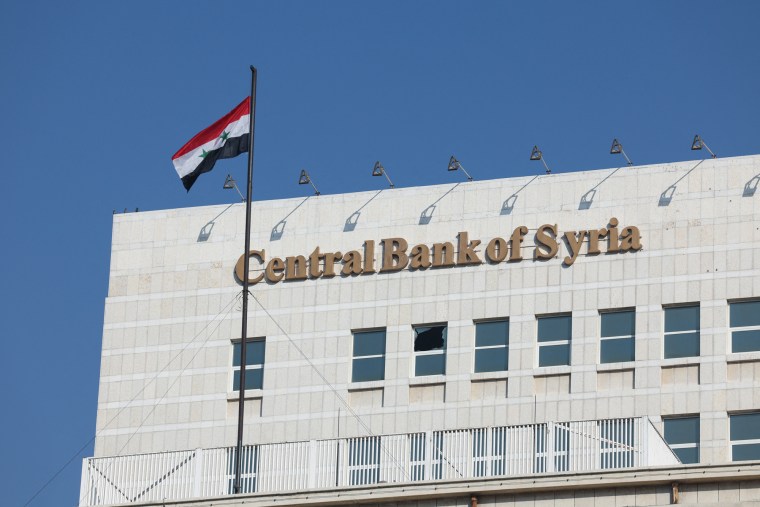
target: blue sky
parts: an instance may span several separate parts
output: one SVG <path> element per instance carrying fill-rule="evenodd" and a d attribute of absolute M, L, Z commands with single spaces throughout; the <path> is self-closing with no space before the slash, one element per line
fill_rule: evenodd
<path fill-rule="evenodd" d="M 171 165 L 170 156 L 197 132 L 227 112 L 249 92 L 249 63 L 259 67 L 254 196 L 257 200 L 307 195 L 310 189 L 296 185 L 300 169 L 307 168 L 323 194 L 382 188 L 384 180 L 369 176 L 375 160 L 381 160 L 398 187 L 459 181 L 463 175 L 445 171 L 449 156 L 455 154 L 476 180 L 540 173 L 540 164 L 527 160 L 533 145 L 538 143 L 555 173 L 622 165 L 622 160 L 608 154 L 613 137 L 619 138 L 637 165 L 702 157 L 688 148 L 697 132 L 720 157 L 759 153 L 760 73 L 760 2 L 591 2 L 177 2 L 5 2 L 0 42 L 0 136 L 4 145 L 0 194 L 3 240 L 0 244 L 0 384 L 2 391 L 0 485 L 5 505 L 22 505 L 94 435 L 103 308 L 106 295 L 113 210 L 174 208 L 235 201 L 233 194 L 220 189 L 227 171 L 244 181 L 245 157 L 220 162 L 186 194 Z M 93 454 L 90 445 L 31 504 L 41 506 L 74 506 L 77 502 L 82 457 Z"/>

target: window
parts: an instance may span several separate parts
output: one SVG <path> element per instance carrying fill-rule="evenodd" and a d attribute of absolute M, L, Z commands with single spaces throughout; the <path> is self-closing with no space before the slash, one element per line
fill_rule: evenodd
<path fill-rule="evenodd" d="M 433 326 L 419 326 L 414 328 L 415 337 L 414 342 L 415 370 L 415 376 L 441 375 L 445 373 L 447 325 L 435 325 Z"/>
<path fill-rule="evenodd" d="M 265 340 L 258 338 L 246 340 L 246 351 L 245 390 L 262 389 L 263 381 L 263 373 L 265 353 Z M 241 347 L 241 342 L 237 341 L 233 343 L 233 391 L 239 391 L 240 387 Z"/>
<path fill-rule="evenodd" d="M 508 368 L 509 322 L 506 320 L 500 321 L 480 322 L 475 324 L 476 328 L 475 347 L 475 359 L 474 370 L 476 373 L 483 372 L 506 371 Z"/>
<path fill-rule="evenodd" d="M 635 311 L 630 310 L 626 311 L 618 311 L 601 313 L 601 326 L 600 363 L 611 363 L 631 361 L 635 359 L 634 343 L 635 329 Z"/>
<path fill-rule="evenodd" d="M 733 414 L 729 416 L 730 422 L 730 434 L 732 461 L 760 460 L 760 412 L 751 412 L 753 413 Z"/>
<path fill-rule="evenodd" d="M 683 464 L 698 463 L 699 460 L 700 424 L 698 416 L 691 416 L 687 417 L 663 418 L 664 428 L 664 436 L 667 443 Z"/>
<path fill-rule="evenodd" d="M 668 359 L 671 358 L 694 357 L 700 355 L 700 309 L 698 305 L 671 307 L 664 309 L 665 315 L 664 358 Z"/>
<path fill-rule="evenodd" d="M 384 380 L 385 360 L 386 334 L 386 330 L 368 331 L 354 332 L 353 341 L 352 382 L 359 382 Z"/>
<path fill-rule="evenodd" d="M 755 351 L 760 351 L 760 300 L 754 301 L 735 302 L 729 303 L 730 311 L 730 321 L 732 340 L 732 353 Z"/>
<path fill-rule="evenodd" d="M 561 365 L 570 365 L 570 350 L 571 330 L 572 326 L 571 315 L 561 315 L 557 316 L 537 317 L 538 327 L 537 339 L 538 343 L 538 367 Z"/>

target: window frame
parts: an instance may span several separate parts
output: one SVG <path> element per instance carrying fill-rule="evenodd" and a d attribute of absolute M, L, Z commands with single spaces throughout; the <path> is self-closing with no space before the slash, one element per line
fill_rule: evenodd
<path fill-rule="evenodd" d="M 741 416 L 753 414 L 760 416 L 760 411 L 756 410 L 752 410 L 750 411 L 736 412 L 728 414 L 728 437 L 731 462 L 748 461 L 754 461 L 760 459 L 760 451 L 758 451 L 758 457 L 745 460 L 736 460 L 734 457 L 734 447 L 737 445 L 756 445 L 760 446 L 760 427 L 758 427 L 758 433 L 757 438 L 751 439 L 746 439 L 734 440 L 732 434 L 732 427 L 731 423 L 734 416 Z"/>
<path fill-rule="evenodd" d="M 662 416 L 663 428 L 662 435 L 667 444 L 680 460 L 681 458 L 676 451 L 678 449 L 696 449 L 697 455 L 697 459 L 695 462 L 685 463 L 683 464 L 695 464 L 700 463 L 701 457 L 701 423 L 699 414 L 686 414 L 682 415 Z M 695 442 L 672 444 L 666 440 L 667 431 L 666 428 L 667 421 L 682 420 L 685 419 L 696 419 L 697 423 L 697 433 Z"/>
<path fill-rule="evenodd" d="M 663 359 L 679 359 L 697 357 L 701 357 L 701 348 L 700 344 L 701 338 L 701 306 L 699 302 L 694 303 L 688 303 L 663 306 L 663 344 L 662 355 Z M 667 314 L 668 310 L 680 309 L 678 308 L 697 308 L 697 325 L 696 329 L 676 331 L 667 331 L 666 322 L 667 324 Z M 667 346 L 668 338 L 683 335 L 691 334 L 692 333 L 696 333 L 697 347 L 697 355 L 680 356 L 682 355 L 669 357 L 667 355 Z"/>
<path fill-rule="evenodd" d="M 536 322 L 536 364 L 538 368 L 564 367 L 572 365 L 572 341 L 573 321 L 572 312 L 562 312 L 560 313 L 537 315 L 535 316 Z M 570 333 L 567 339 L 563 339 L 547 341 L 540 341 L 539 336 L 540 321 L 543 319 L 556 318 L 559 317 L 569 318 L 570 324 Z M 558 346 L 559 345 L 566 345 L 568 349 L 567 364 L 551 365 L 541 365 L 541 348 L 544 347 Z"/>
<path fill-rule="evenodd" d="M 636 343 L 635 339 L 636 335 L 636 308 L 627 307 L 626 308 L 622 308 L 599 310 L 599 364 L 611 364 L 635 362 L 636 358 L 635 347 Z M 619 335 L 603 336 L 603 320 L 605 315 L 619 314 L 622 313 L 632 313 L 634 326 L 632 335 Z M 626 338 L 630 340 L 632 344 L 633 357 L 623 361 L 604 361 L 602 356 L 603 342 L 607 341 L 627 339 Z"/>
<path fill-rule="evenodd" d="M 760 304 L 760 299 L 756 298 L 751 299 L 729 300 L 728 303 L 728 325 L 730 333 L 730 349 L 729 353 L 736 354 L 756 353 L 760 352 L 760 348 L 752 350 L 740 351 L 734 351 L 734 335 L 736 332 L 751 331 L 760 331 L 760 324 L 749 326 L 733 326 L 731 320 L 731 308 L 733 304 L 752 303 L 756 303 Z"/>
<path fill-rule="evenodd" d="M 387 350 L 387 328 L 383 327 L 379 328 L 358 329 L 350 331 L 352 335 L 351 358 L 351 383 L 377 382 L 381 382 L 385 380 L 385 370 Z M 383 332 L 383 350 L 382 354 L 371 354 L 359 356 L 356 355 L 356 334 L 365 334 L 381 332 Z M 354 378 L 354 373 L 356 370 L 356 362 L 357 360 L 377 359 L 378 358 L 382 358 L 382 378 L 378 379 L 356 380 Z"/>
<path fill-rule="evenodd" d="M 264 366 L 266 362 L 266 337 L 254 337 L 246 339 L 246 350 L 252 342 L 264 342 L 264 352 L 262 362 L 246 365 L 246 384 L 248 381 L 248 372 L 254 370 L 262 369 L 261 376 L 261 387 L 255 387 L 248 389 L 244 389 L 244 391 L 258 391 L 263 390 L 264 372 Z M 232 371 L 231 380 L 230 384 L 232 393 L 236 393 L 240 392 L 240 389 L 235 389 L 235 383 L 239 378 L 239 371 L 243 364 L 235 366 L 235 347 L 243 342 L 241 338 L 237 338 L 232 340 L 231 339 L 232 351 L 232 359 L 231 357 Z M 248 359 L 248 351 L 247 349 L 246 360 Z"/>
<path fill-rule="evenodd" d="M 498 318 L 473 321 L 475 329 L 473 360 L 473 365 L 472 372 L 478 374 L 483 374 L 505 372 L 509 371 L 509 347 L 510 321 L 508 317 L 506 318 Z M 507 327 L 506 340 L 505 344 L 489 345 L 482 345 L 478 346 L 477 341 L 478 326 L 485 324 L 493 324 L 495 323 L 505 323 Z M 492 370 L 477 370 L 477 351 L 490 350 L 494 351 L 498 349 L 504 349 L 506 366 L 504 369 Z"/>
<path fill-rule="evenodd" d="M 446 374 L 448 339 L 448 322 L 412 325 L 413 337 L 412 342 L 413 362 L 412 360 L 413 373 L 413 377 L 417 378 L 444 375 Z M 433 328 L 436 327 L 443 327 L 443 338 L 444 342 L 442 348 L 424 351 L 414 351 L 414 343 L 417 338 L 419 329 L 424 328 Z M 443 371 L 439 373 L 423 374 L 417 374 L 417 361 L 418 357 L 431 356 L 435 355 L 443 355 Z"/>

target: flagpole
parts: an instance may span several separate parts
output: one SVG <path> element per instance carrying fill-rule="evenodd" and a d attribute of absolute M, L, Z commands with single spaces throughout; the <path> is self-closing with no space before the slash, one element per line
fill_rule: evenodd
<path fill-rule="evenodd" d="M 248 163 L 246 203 L 245 238 L 243 279 L 242 318 L 239 384 L 239 400 L 237 446 L 235 457 L 235 470 L 234 491 L 235 495 L 241 493 L 241 475 L 244 417 L 246 359 L 249 280 L 249 263 L 251 216 L 252 183 L 253 167 L 255 115 L 257 71 L 251 64 L 250 69 L 252 73 L 249 109 L 250 118 L 249 125 Z"/>

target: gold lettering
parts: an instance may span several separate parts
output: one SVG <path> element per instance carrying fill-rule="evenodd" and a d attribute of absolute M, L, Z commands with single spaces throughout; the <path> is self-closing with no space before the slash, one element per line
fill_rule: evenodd
<path fill-rule="evenodd" d="M 556 239 L 557 233 L 557 229 L 556 225 L 544 224 L 539 227 L 535 236 L 536 247 L 534 251 L 534 255 L 536 259 L 544 260 L 553 258 L 557 254 L 558 246 Z M 547 234 L 547 231 L 551 231 L 551 235 Z"/>
<path fill-rule="evenodd" d="M 448 242 L 438 243 L 433 244 L 432 253 L 432 266 L 433 268 L 454 266 L 454 247 L 452 243 Z"/>
<path fill-rule="evenodd" d="M 340 274 L 344 275 L 358 275 L 362 273 L 362 260 L 360 252 L 353 250 L 348 252 L 344 255 L 342 259 L 344 264 Z"/>
<path fill-rule="evenodd" d="M 637 227 L 633 226 L 624 228 L 620 236 L 620 243 L 621 241 L 620 249 L 625 252 L 630 250 L 636 251 L 640 250 L 642 247 L 640 240 L 640 233 Z"/>
<path fill-rule="evenodd" d="M 607 228 L 603 228 L 598 230 L 588 230 L 588 240 L 589 244 L 588 249 L 588 254 L 591 255 L 600 254 L 599 245 L 599 241 L 607 237 L 608 233 Z"/>
<path fill-rule="evenodd" d="M 583 230 L 577 233 L 574 231 L 568 231 L 564 233 L 564 237 L 570 250 L 571 256 L 566 256 L 563 261 L 568 266 L 572 265 L 580 252 L 581 246 L 587 234 L 587 231 Z"/>
<path fill-rule="evenodd" d="M 265 271 L 265 273 L 267 280 L 273 283 L 277 283 L 284 277 L 285 263 L 281 258 L 275 257 L 268 262 Z"/>
<path fill-rule="evenodd" d="M 309 257 L 309 276 L 312 278 L 318 278 L 322 276 L 323 272 L 320 267 L 320 261 L 324 256 L 320 252 L 320 248 L 317 246 L 314 250 Z"/>
<path fill-rule="evenodd" d="M 473 265 L 480 264 L 483 262 L 479 257 L 475 249 L 482 242 L 479 240 L 468 241 L 468 232 L 460 232 L 458 235 L 458 248 L 457 265 Z"/>
<path fill-rule="evenodd" d="M 524 237 L 528 233 L 528 228 L 525 226 L 518 226 L 513 232 L 510 238 L 510 254 L 509 261 L 512 262 L 517 261 L 521 261 L 523 258 L 521 254 L 521 247 Z"/>
<path fill-rule="evenodd" d="M 301 255 L 296 256 L 290 256 L 286 258 L 285 281 L 290 281 L 303 280 L 307 279 L 307 270 L 306 266 L 307 262 L 306 258 Z"/>
<path fill-rule="evenodd" d="M 414 245 L 410 251 L 410 263 L 409 265 L 410 269 L 414 269 L 427 268 L 431 266 L 430 255 L 430 250 L 425 244 Z"/>
<path fill-rule="evenodd" d="M 382 240 L 383 246 L 383 262 L 380 272 L 393 272 L 402 270 L 408 265 L 408 258 L 406 254 L 406 249 L 408 248 L 408 244 L 406 240 L 402 238 L 388 238 Z"/>
<path fill-rule="evenodd" d="M 617 227 L 619 221 L 614 217 L 612 217 L 609 222 L 609 232 L 608 236 L 609 242 L 608 246 L 607 253 L 615 253 L 619 251 L 619 239 Z"/>
<path fill-rule="evenodd" d="M 336 274 L 334 270 L 334 263 L 341 260 L 343 256 L 341 252 L 340 251 L 333 253 L 324 253 L 324 270 L 323 277 L 332 277 Z"/>
<path fill-rule="evenodd" d="M 486 250 L 486 257 L 490 262 L 494 263 L 498 263 L 504 260 L 508 253 L 508 245 L 507 241 L 500 237 L 496 237 L 491 240 L 488 244 Z"/>
<path fill-rule="evenodd" d="M 242 282 L 244 279 L 245 257 L 247 256 L 243 253 L 238 260 L 235 267 L 235 273 L 238 279 Z M 265 250 L 251 250 L 248 252 L 248 256 L 257 258 L 260 263 L 263 263 L 265 260 Z M 264 273 L 260 273 L 259 275 L 254 278 L 249 278 L 248 281 L 249 284 L 255 284 L 261 281 L 264 277 Z"/>
<path fill-rule="evenodd" d="M 365 251 L 363 273 L 368 274 L 375 273 L 374 264 L 374 259 L 375 241 L 369 240 L 364 242 Z"/>

